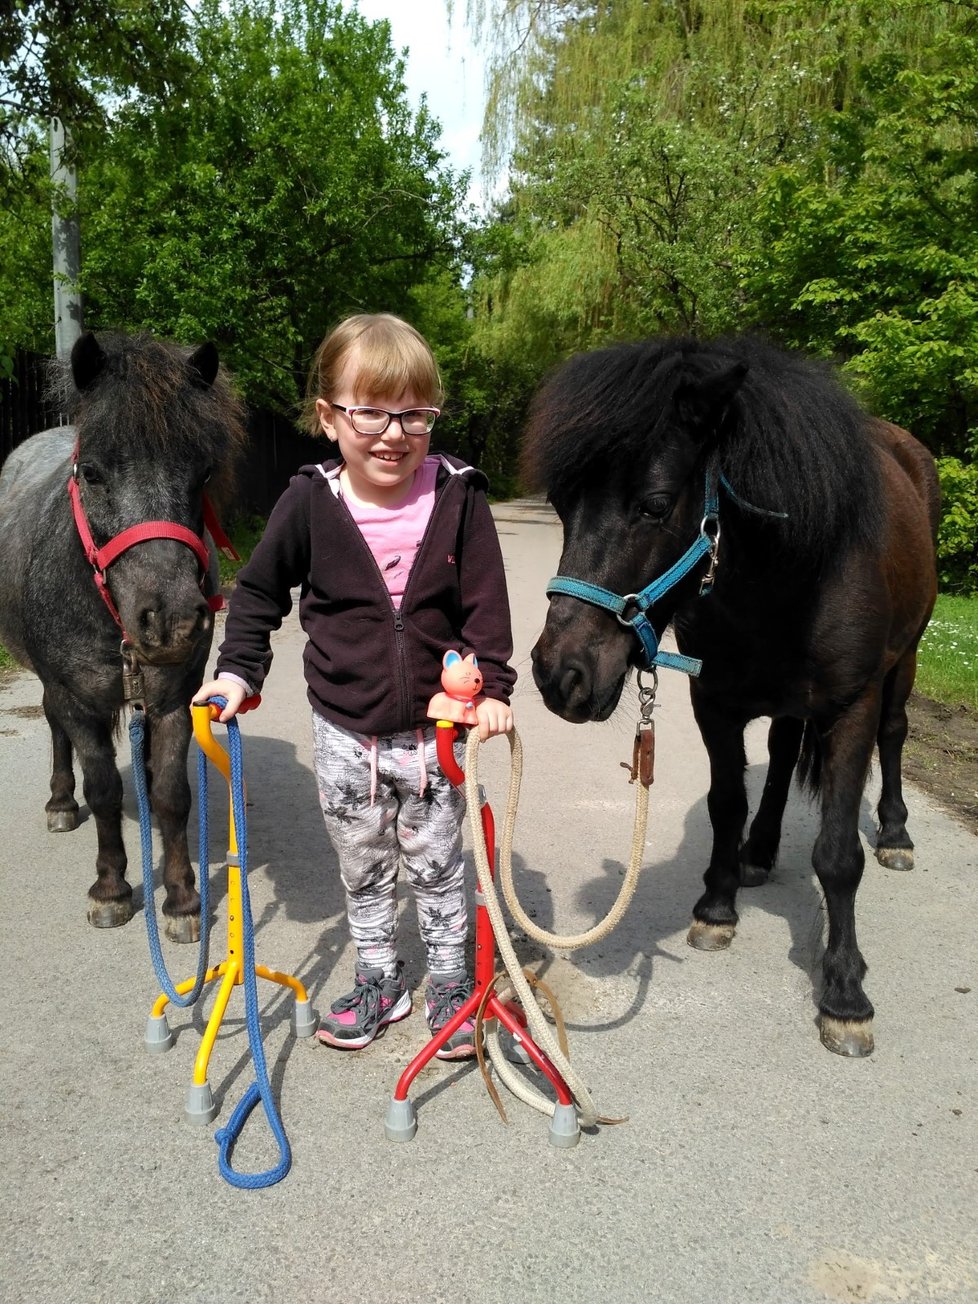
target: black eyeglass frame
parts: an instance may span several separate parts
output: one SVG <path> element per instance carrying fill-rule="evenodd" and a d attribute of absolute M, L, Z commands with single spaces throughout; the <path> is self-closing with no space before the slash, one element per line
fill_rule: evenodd
<path fill-rule="evenodd" d="M 385 433 L 393 419 L 397 418 L 401 424 L 402 431 L 408 438 L 421 438 L 431 434 L 436 419 L 442 413 L 439 408 L 431 406 L 420 406 L 398 411 L 392 411 L 371 405 L 346 406 L 328 400 L 331 408 L 341 411 L 349 418 L 351 426 L 358 435 L 370 437 Z M 364 412 L 383 413 L 387 419 L 384 425 L 378 429 L 369 431 L 361 430 L 356 423 L 357 415 Z M 424 432 L 409 431 L 404 428 L 403 418 L 413 413 L 423 413 L 431 417 L 430 423 Z"/>

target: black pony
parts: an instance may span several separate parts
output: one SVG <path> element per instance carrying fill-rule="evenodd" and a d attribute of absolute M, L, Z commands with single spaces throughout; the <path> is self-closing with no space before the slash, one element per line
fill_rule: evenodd
<path fill-rule="evenodd" d="M 907 432 L 866 415 L 824 366 L 747 337 L 706 342 L 672 337 L 575 356 L 544 383 L 533 403 L 525 439 L 524 467 L 529 483 L 545 489 L 564 525 L 564 548 L 544 630 L 533 651 L 534 676 L 548 708 L 571 721 L 604 720 L 616 708 L 629 667 L 668 664 L 676 655 L 658 652 L 658 639 L 671 621 L 681 654 L 703 664 L 690 682 L 693 710 L 711 761 L 708 807 L 715 839 L 688 939 L 697 949 L 724 949 L 735 935 L 737 886 L 763 882 L 776 860 L 784 807 L 795 766 L 821 796 L 821 826 L 812 857 L 828 910 L 828 933 L 819 998 L 821 1039 L 829 1049 L 848 1056 L 871 1053 L 873 1010 L 860 981 L 867 970 L 856 940 L 854 904 L 865 861 L 857 830 L 860 800 L 875 744 L 882 772 L 877 860 L 894 869 L 912 869 L 913 857 L 901 787 L 901 756 L 917 650 L 936 596 L 935 547 L 940 492 L 932 457 Z M 748 720 L 770 716 L 770 767 L 760 806 L 742 846 L 747 810 L 743 732 Z"/>
<path fill-rule="evenodd" d="M 75 425 L 34 435 L 8 456 L 0 481 L 0 642 L 43 682 L 43 706 L 53 739 L 52 794 L 46 806 L 49 831 L 69 831 L 78 825 L 73 752 L 82 769 L 85 798 L 95 819 L 98 840 L 97 879 L 90 890 L 88 918 L 98 928 L 124 924 L 133 914 L 121 831 L 122 783 L 115 761 L 114 732 L 125 701 L 144 712 L 151 802 L 163 839 L 166 931 L 174 940 L 193 941 L 199 934 L 199 902 L 185 836 L 191 796 L 185 767 L 191 730 L 189 702 L 206 669 L 219 590 L 215 549 L 204 542 L 205 488 L 216 510 L 230 495 L 235 459 L 244 442 L 243 410 L 219 368 L 217 352 L 209 343 L 191 353 L 150 337 L 83 335 L 74 346 L 69 362 L 57 364 L 56 384 L 70 408 Z"/>

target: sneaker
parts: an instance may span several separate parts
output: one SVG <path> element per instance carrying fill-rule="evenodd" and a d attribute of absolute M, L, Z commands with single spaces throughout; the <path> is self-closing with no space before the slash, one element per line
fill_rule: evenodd
<path fill-rule="evenodd" d="M 386 978 L 381 968 L 356 969 L 355 990 L 331 1004 L 331 1014 L 323 1019 L 316 1035 L 319 1041 L 342 1049 L 358 1049 L 367 1045 L 389 1024 L 405 1018 L 412 1010 L 411 1000 L 402 971 L 402 964 L 398 963 L 397 975 L 393 978 Z"/>
<path fill-rule="evenodd" d="M 428 988 L 426 998 L 426 1015 L 429 1028 L 433 1035 L 437 1034 L 451 1019 L 471 995 L 473 990 L 472 980 L 463 972 L 437 980 L 432 980 Z M 474 1019 L 468 1018 L 436 1052 L 436 1057 L 445 1060 L 453 1060 L 473 1057 L 476 1053 Z"/>

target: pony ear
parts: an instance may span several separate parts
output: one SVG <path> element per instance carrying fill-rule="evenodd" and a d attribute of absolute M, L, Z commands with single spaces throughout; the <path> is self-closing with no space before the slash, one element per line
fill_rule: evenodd
<path fill-rule="evenodd" d="M 675 399 L 676 406 L 681 416 L 710 434 L 714 433 L 729 404 L 739 390 L 749 369 L 745 362 L 737 361 L 728 366 L 705 375 L 684 380 L 676 390 Z"/>
<path fill-rule="evenodd" d="M 216 346 L 209 340 L 197 348 L 187 359 L 187 365 L 197 376 L 202 383 L 208 387 L 212 385 L 217 376 L 219 364 L 219 356 Z"/>
<path fill-rule="evenodd" d="M 71 371 L 74 383 L 79 392 L 84 392 L 92 386 L 106 365 L 106 355 L 92 332 L 85 332 L 77 339 L 72 348 L 70 356 Z"/>
<path fill-rule="evenodd" d="M 460 663 L 462 659 L 458 652 L 450 648 L 443 656 L 443 667 L 448 667 Z"/>

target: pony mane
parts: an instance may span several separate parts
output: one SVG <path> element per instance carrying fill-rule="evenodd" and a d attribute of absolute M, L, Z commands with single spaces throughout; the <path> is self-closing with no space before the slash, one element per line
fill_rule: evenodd
<path fill-rule="evenodd" d="M 721 489 L 721 520 L 738 511 L 742 519 L 778 529 L 777 547 L 820 568 L 855 546 L 877 546 L 883 523 L 882 487 L 870 431 L 870 418 L 842 386 L 830 365 L 779 348 L 755 336 L 729 336 L 706 342 L 689 337 L 664 337 L 575 355 L 547 378 L 533 400 L 524 437 L 521 469 L 528 487 L 546 491 L 551 500 L 573 500 L 589 485 L 612 484 L 623 468 L 647 463 L 660 427 L 672 442 L 681 423 L 673 401 L 681 384 L 721 372 L 736 363 L 747 364 L 747 374 L 713 438 L 706 439 L 696 465 L 701 469 L 716 446 L 720 471 L 738 498 L 769 513 L 787 513 L 786 521 L 748 513 Z"/>
<path fill-rule="evenodd" d="M 79 442 L 125 455 L 130 449 L 135 456 L 154 459 L 204 454 L 213 467 L 207 493 L 217 509 L 225 506 L 234 489 L 236 464 L 246 442 L 245 408 L 222 365 L 212 385 L 197 382 L 187 364 L 193 350 L 144 334 L 99 333 L 97 342 L 106 356 L 106 365 L 91 388 L 83 392 L 75 387 L 68 355 L 50 363 L 49 392 L 76 425 Z"/>

